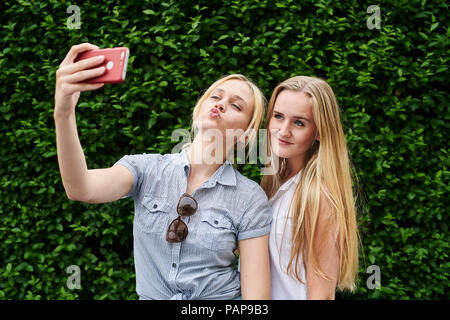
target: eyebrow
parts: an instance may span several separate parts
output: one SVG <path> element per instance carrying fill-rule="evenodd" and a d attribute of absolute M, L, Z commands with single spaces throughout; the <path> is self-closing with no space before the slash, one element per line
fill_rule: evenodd
<path fill-rule="evenodd" d="M 307 121 L 309 122 L 311 121 L 307 118 L 303 116 L 294 116 L 291 118 L 298 119 L 302 119 Z M 284 116 L 284 114 L 278 111 L 274 110 L 273 111 L 273 112 L 281 115 Z"/>
<path fill-rule="evenodd" d="M 245 108 L 247 105 L 247 104 L 245 100 L 241 97 L 237 95 L 232 95 L 230 96 L 236 100 L 239 100 L 243 102 Z M 220 91 L 218 92 L 223 93 L 226 91 L 220 88 L 216 88 L 211 92 L 214 93 L 216 91 Z"/>

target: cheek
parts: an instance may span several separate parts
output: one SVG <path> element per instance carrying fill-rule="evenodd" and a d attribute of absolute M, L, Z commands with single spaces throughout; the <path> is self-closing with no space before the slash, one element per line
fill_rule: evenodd
<path fill-rule="evenodd" d="M 201 106 L 200 113 L 206 114 L 213 106 L 209 103 L 207 102 L 209 101 L 205 101 Z"/>
<path fill-rule="evenodd" d="M 278 127 L 274 121 L 270 120 L 268 126 L 267 124 L 267 128 L 269 132 L 273 132 L 278 129 Z"/>
<path fill-rule="evenodd" d="M 205 112 L 205 108 L 206 109 L 204 104 L 202 104 L 199 109 L 198 116 L 202 116 Z"/>
<path fill-rule="evenodd" d="M 230 123 L 231 121 L 233 127 L 242 129 L 245 131 L 248 127 L 252 119 L 252 118 L 246 115 L 242 114 L 236 114 L 236 115 L 230 118 Z"/>
<path fill-rule="evenodd" d="M 278 129 L 274 124 L 272 120 L 267 126 L 267 131 L 266 133 L 268 138 L 270 139 L 274 139 L 276 137 Z"/>
<path fill-rule="evenodd" d="M 313 133 L 307 132 L 302 132 L 300 131 L 293 135 L 296 142 L 297 143 L 303 146 L 309 146 L 310 142 L 312 143 L 312 140 L 314 137 Z"/>

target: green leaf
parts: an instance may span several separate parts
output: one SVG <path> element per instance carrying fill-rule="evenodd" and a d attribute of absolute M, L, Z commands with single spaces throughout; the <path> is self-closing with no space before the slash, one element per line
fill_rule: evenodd
<path fill-rule="evenodd" d="M 439 22 L 435 22 L 437 23 L 432 24 L 430 28 L 430 32 L 431 32 L 437 28 L 439 24 Z"/>
<path fill-rule="evenodd" d="M 141 12 L 145 13 L 143 14 L 150 15 L 157 15 L 156 12 L 150 9 L 147 9 Z"/>

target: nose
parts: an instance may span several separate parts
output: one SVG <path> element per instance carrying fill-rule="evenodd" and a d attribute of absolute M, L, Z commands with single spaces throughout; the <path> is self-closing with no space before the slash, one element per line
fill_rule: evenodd
<path fill-rule="evenodd" d="M 223 104 L 221 103 L 217 103 L 213 106 L 217 109 L 219 109 L 219 111 L 224 112 L 225 109 Z"/>
<path fill-rule="evenodd" d="M 284 121 L 280 128 L 279 129 L 279 136 L 282 138 L 289 138 L 290 136 L 290 132 L 289 121 Z"/>

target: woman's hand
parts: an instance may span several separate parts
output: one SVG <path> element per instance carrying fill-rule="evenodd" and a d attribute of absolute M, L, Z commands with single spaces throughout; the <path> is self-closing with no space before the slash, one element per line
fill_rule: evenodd
<path fill-rule="evenodd" d="M 95 90 L 103 87 L 104 83 L 96 84 L 85 84 L 80 82 L 102 75 L 105 71 L 104 67 L 95 68 L 90 70 L 87 70 L 103 62 L 104 58 L 94 57 L 76 62 L 74 62 L 78 54 L 84 51 L 96 49 L 100 49 L 96 46 L 88 43 L 84 43 L 72 46 L 56 72 L 55 106 L 54 113 L 56 115 L 67 115 L 75 111 L 75 108 L 79 98 L 81 91 Z"/>

